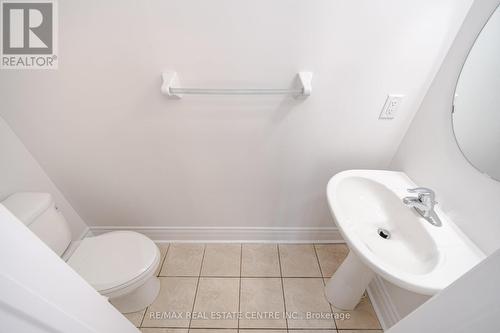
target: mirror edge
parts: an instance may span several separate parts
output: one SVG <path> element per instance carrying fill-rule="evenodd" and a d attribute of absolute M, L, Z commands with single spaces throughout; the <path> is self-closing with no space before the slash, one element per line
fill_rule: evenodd
<path fill-rule="evenodd" d="M 452 97 L 450 119 L 453 138 L 456 145 L 462 156 L 470 166 L 471 166 L 477 171 L 488 178 L 498 182 L 500 182 L 500 178 L 496 178 L 488 173 L 483 171 L 472 162 L 467 156 L 460 146 L 455 130 L 454 121 L 455 107 L 455 103 L 457 96 L 457 90 L 460 78 L 468 58 L 478 39 L 493 15 L 495 14 L 497 10 L 500 10 L 500 2 L 492 12 L 491 12 L 486 21 L 483 25 L 480 31 L 478 32 L 473 41 L 468 49 L 467 53 L 460 67 L 459 75 L 457 77 L 455 81 L 455 85 L 454 92 Z"/>

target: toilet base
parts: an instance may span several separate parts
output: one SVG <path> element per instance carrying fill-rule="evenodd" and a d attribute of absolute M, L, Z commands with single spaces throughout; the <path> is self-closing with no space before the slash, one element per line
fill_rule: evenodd
<path fill-rule="evenodd" d="M 159 293 L 160 289 L 160 280 L 156 276 L 152 276 L 142 285 L 136 289 L 129 293 L 124 295 L 109 299 L 110 303 L 119 311 L 122 313 L 127 313 L 136 312 L 144 309 L 152 303 L 153 303 Z"/>

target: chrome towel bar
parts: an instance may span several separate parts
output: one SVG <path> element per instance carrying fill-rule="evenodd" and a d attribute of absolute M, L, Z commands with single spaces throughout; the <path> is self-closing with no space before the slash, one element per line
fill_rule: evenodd
<path fill-rule="evenodd" d="M 162 78 L 163 82 L 161 88 L 161 92 L 169 97 L 178 99 L 182 97 L 182 95 L 292 95 L 296 98 L 304 98 L 310 95 L 312 90 L 311 82 L 313 73 L 311 72 L 299 72 L 297 75 L 297 87 L 292 89 L 278 89 L 272 88 L 268 89 L 262 88 L 251 88 L 247 89 L 237 88 L 220 88 L 216 89 L 204 88 L 192 88 L 180 87 L 180 82 L 176 72 L 162 72 Z"/>

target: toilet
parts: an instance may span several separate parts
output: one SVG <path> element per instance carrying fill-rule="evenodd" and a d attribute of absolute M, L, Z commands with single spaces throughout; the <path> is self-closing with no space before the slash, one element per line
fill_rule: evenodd
<path fill-rule="evenodd" d="M 59 256 L 65 258 L 67 263 L 84 279 L 111 302 L 120 312 L 125 313 L 135 312 L 144 309 L 152 303 L 159 293 L 160 283 L 156 275 L 160 262 L 160 251 L 153 241 L 140 233 L 128 231 L 115 231 L 92 237 L 85 238 L 69 248 L 71 241 L 71 234 L 67 223 L 64 217 L 57 207 L 51 195 L 47 193 L 15 193 L 2 202 L 5 207 L 27 226 Z"/>

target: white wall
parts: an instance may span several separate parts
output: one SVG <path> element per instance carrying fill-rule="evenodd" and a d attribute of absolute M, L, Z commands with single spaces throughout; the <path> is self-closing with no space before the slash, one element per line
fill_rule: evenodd
<path fill-rule="evenodd" d="M 453 136 L 451 118 L 452 102 L 457 79 L 468 52 L 479 32 L 499 2 L 498 0 L 484 0 L 475 2 L 466 20 L 411 125 L 391 165 L 392 169 L 403 170 L 419 185 L 430 187 L 435 190 L 439 204 L 445 213 L 488 255 L 500 247 L 500 206 L 500 182 L 491 179 L 471 166 L 461 154 Z"/>
<path fill-rule="evenodd" d="M 4 120 L 0 116 L 0 202 L 13 193 L 26 191 L 30 192 L 48 192 L 52 194 L 58 204 L 58 206 L 64 214 L 70 226 L 73 239 L 78 239 L 87 228 L 86 224 L 75 211 L 23 144 L 8 126 Z"/>
<path fill-rule="evenodd" d="M 1 113 L 88 224 L 94 226 L 190 226 L 329 227 L 333 225 L 326 203 L 325 188 L 328 179 L 337 172 L 351 168 L 387 168 L 410 121 L 438 68 L 472 0 L 334 0 L 179 1 L 93 0 L 91 1 L 60 1 L 59 71 L 4 71 L 0 73 Z M 159 93 L 160 71 L 174 68 L 186 85 L 205 87 L 280 87 L 290 85 L 297 70 L 314 71 L 313 95 L 304 102 L 278 97 L 187 97 L 180 101 L 169 101 Z M 378 115 L 388 93 L 399 93 L 407 96 L 394 121 L 378 121 Z"/>
<path fill-rule="evenodd" d="M 498 205 L 500 201 L 500 182 L 495 181 L 480 173 L 467 162 L 459 150 L 452 133 L 451 110 L 456 81 L 469 50 L 479 32 L 499 2 L 499 0 L 480 0 L 474 2 L 459 32 L 409 129 L 391 165 L 391 169 L 404 171 L 417 184 L 435 189 L 439 204 L 443 210 L 486 254 L 490 254 L 500 247 L 500 209 Z M 404 316 L 424 302 L 427 298 L 421 295 L 414 294 L 386 282 L 385 286 L 396 309 Z"/>

